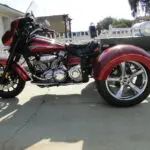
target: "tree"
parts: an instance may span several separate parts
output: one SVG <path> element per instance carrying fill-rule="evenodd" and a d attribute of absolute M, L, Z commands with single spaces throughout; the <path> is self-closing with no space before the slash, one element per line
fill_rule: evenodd
<path fill-rule="evenodd" d="M 101 26 L 99 27 L 103 30 L 104 29 L 108 29 L 110 24 L 112 24 L 115 20 L 115 19 L 111 17 L 107 17 L 105 18 L 96 25 Z"/>
<path fill-rule="evenodd" d="M 111 17 L 107 17 L 105 18 L 101 21 L 97 23 L 97 30 L 99 35 L 101 32 L 101 30 L 105 30 L 104 29 L 108 30 L 109 29 L 109 25 L 113 25 L 111 26 L 118 28 L 131 27 L 133 23 L 133 21 L 132 20 L 122 19 L 116 19 Z"/>
<path fill-rule="evenodd" d="M 112 24 L 115 19 L 111 17 L 107 17 L 102 20 L 103 21 L 98 22 L 96 27 L 97 27 L 98 34 L 102 33 L 101 32 L 101 30 L 107 29 L 108 30 L 110 24 Z"/>
<path fill-rule="evenodd" d="M 123 28 L 127 27 L 131 27 L 133 23 L 133 21 L 132 20 L 122 19 L 117 19 L 119 20 L 114 20 L 112 25 L 114 25 L 112 26 L 118 28 L 122 28 L 125 27 Z"/>
<path fill-rule="evenodd" d="M 132 15 L 135 17 L 137 13 L 137 8 L 138 10 L 139 5 L 139 3 L 141 7 L 143 12 L 144 12 L 146 17 L 146 15 L 150 15 L 150 0 L 128 0 L 132 11 Z"/>

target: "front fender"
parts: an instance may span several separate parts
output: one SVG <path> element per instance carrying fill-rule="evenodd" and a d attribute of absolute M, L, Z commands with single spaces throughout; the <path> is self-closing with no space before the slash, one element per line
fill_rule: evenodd
<path fill-rule="evenodd" d="M 16 72 L 17 72 L 21 79 L 25 81 L 29 81 L 30 79 L 30 78 L 26 70 L 19 65 L 20 64 L 15 63 L 13 64 L 12 65 L 12 69 Z M 7 60 L 8 59 L 0 59 L 0 64 L 4 66 L 6 66 Z"/>
<path fill-rule="evenodd" d="M 113 47 L 112 47 L 105 50 L 95 61 L 93 66 L 94 74 L 94 78 L 97 80 L 106 80 L 109 74 L 114 67 L 120 63 L 124 61 L 137 61 L 144 65 L 146 67 L 150 70 L 150 54 L 143 49 L 136 46 L 130 45 L 118 45 Z"/>

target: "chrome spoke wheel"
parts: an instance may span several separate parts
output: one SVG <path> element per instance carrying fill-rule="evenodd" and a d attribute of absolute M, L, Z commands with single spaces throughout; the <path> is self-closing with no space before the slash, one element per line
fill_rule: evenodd
<path fill-rule="evenodd" d="M 119 100 L 129 101 L 134 99 L 141 95 L 144 91 L 148 83 L 148 76 L 144 66 L 137 62 L 133 61 L 129 61 L 127 62 L 123 62 L 119 64 L 113 69 L 108 77 L 105 82 L 107 90 L 108 91 L 110 95 Z"/>

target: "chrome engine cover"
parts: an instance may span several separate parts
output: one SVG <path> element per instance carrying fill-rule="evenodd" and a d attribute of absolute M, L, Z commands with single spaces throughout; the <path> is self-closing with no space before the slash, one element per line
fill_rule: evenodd
<path fill-rule="evenodd" d="M 52 79 L 53 75 L 53 71 L 51 70 L 47 70 L 49 71 L 44 72 L 43 76 L 45 76 L 43 77 L 49 80 Z"/>
<path fill-rule="evenodd" d="M 65 80 L 67 76 L 67 73 L 62 69 L 57 69 L 53 72 L 53 76 L 55 80 L 55 81 L 60 82 L 66 81 Z"/>
<path fill-rule="evenodd" d="M 45 62 L 51 62 L 55 59 L 56 59 L 57 56 L 53 55 L 45 55 L 44 57 L 44 55 L 40 57 L 40 61 Z"/>
<path fill-rule="evenodd" d="M 49 71 L 51 64 L 56 60 L 58 60 L 56 58 L 58 57 L 55 55 L 44 55 L 42 56 L 41 56 L 39 60 L 35 59 L 33 59 L 33 66 L 35 67 L 36 71 L 40 72 L 40 73 L 44 72 L 44 74 L 47 74 Z M 49 76 L 48 78 L 50 78 Z"/>
<path fill-rule="evenodd" d="M 43 76 L 45 79 L 54 81 L 55 80 L 57 82 L 61 82 L 65 81 L 66 77 L 67 77 L 67 73 L 62 69 L 57 69 L 53 70 L 51 69 L 49 70 L 44 72 Z"/>
<path fill-rule="evenodd" d="M 68 70 L 69 76 L 73 81 L 77 82 L 81 82 L 82 80 L 82 75 L 81 66 L 80 65 L 76 65 L 76 66 L 71 67 L 69 71 Z"/>

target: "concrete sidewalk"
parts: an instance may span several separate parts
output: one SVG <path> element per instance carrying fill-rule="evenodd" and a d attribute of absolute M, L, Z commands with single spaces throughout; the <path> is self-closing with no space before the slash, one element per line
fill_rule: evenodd
<path fill-rule="evenodd" d="M 147 99 L 145 102 L 135 107 L 129 108 L 117 108 L 111 107 L 104 103 L 101 99 L 95 88 L 93 81 L 87 84 L 76 85 L 63 87 L 46 88 L 42 89 L 32 85 L 28 84 L 23 92 L 15 99 L 8 100 L 6 101 L 0 100 L 0 150 L 75 150 L 149 150 L 150 144 L 150 104 Z"/>

